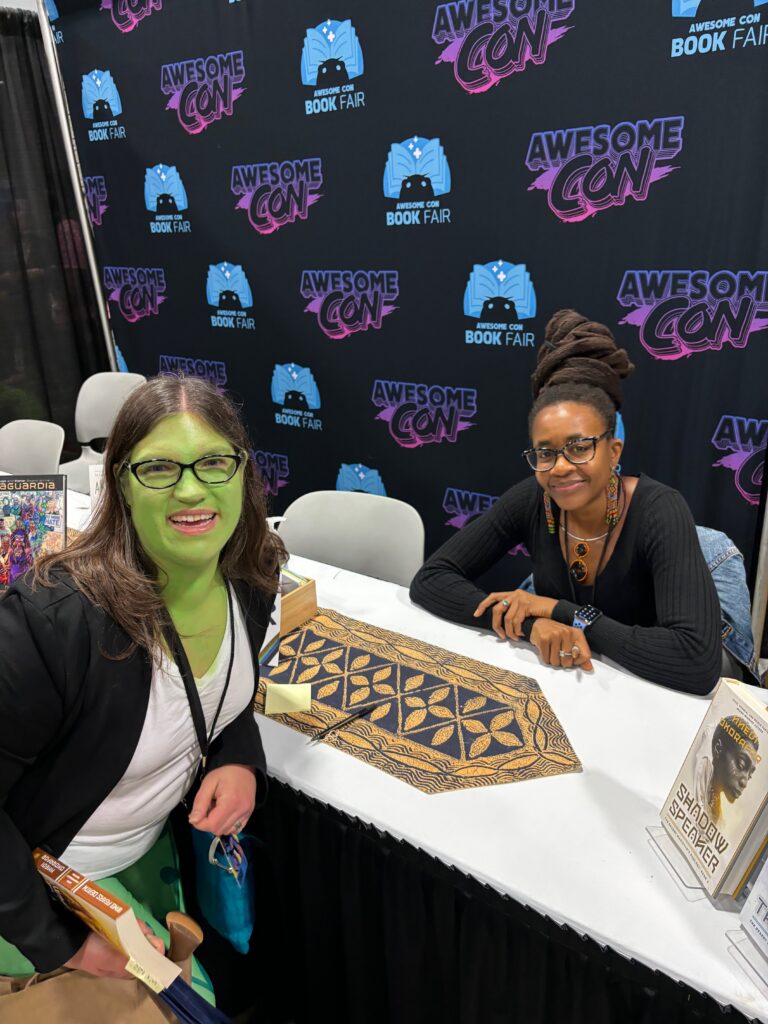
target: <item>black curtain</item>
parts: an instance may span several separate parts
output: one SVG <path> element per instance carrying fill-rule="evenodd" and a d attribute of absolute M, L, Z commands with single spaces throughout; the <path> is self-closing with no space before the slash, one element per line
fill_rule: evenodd
<path fill-rule="evenodd" d="M 44 419 L 59 423 L 67 432 L 67 448 L 75 452 L 74 405 L 81 382 L 90 374 L 110 368 L 99 321 L 72 184 L 37 17 L 29 12 L 7 10 L 0 12 L 0 324 L 0 425 L 18 418 Z"/>

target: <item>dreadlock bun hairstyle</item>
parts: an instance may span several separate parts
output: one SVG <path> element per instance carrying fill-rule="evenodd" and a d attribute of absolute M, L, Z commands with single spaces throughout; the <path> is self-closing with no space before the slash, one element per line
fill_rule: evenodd
<path fill-rule="evenodd" d="M 531 379 L 534 402 L 529 415 L 529 431 L 538 412 L 545 407 L 562 402 L 575 402 L 590 405 L 605 419 L 607 429 L 613 432 L 616 424 L 616 413 L 623 403 L 622 380 L 630 375 L 635 369 L 625 349 L 617 347 L 614 337 L 607 326 L 590 320 L 571 308 L 554 313 L 545 327 L 545 340 L 538 353 L 537 364 Z"/>

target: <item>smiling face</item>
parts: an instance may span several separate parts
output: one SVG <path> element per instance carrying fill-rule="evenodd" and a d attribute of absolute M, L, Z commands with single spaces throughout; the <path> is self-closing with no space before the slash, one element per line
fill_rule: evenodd
<path fill-rule="evenodd" d="M 576 465 L 568 461 L 563 454 L 559 455 L 555 464 L 549 471 L 535 473 L 537 480 L 560 508 L 569 511 L 578 510 L 603 497 L 612 471 L 618 462 L 623 443 L 615 438 L 607 437 L 597 442 L 594 458 L 589 462 Z M 590 405 L 573 402 L 561 402 L 542 408 L 532 423 L 532 447 L 559 449 L 569 442 L 586 437 L 597 437 L 605 432 L 607 425 L 600 413 Z"/>
<path fill-rule="evenodd" d="M 176 485 L 160 490 L 150 489 L 141 484 L 129 469 L 121 474 L 121 485 L 139 541 L 147 555 L 156 565 L 171 573 L 175 567 L 205 567 L 217 559 L 238 525 L 243 507 L 243 463 L 233 478 L 222 484 L 205 484 L 196 478 L 191 469 L 185 469 Z M 236 454 L 235 446 L 194 413 L 180 412 L 165 416 L 131 451 L 127 461 L 131 464 L 152 459 L 165 459 L 187 464 L 206 456 Z"/>

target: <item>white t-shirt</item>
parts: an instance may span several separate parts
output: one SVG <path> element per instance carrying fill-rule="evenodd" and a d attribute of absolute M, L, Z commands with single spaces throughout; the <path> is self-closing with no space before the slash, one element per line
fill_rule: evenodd
<path fill-rule="evenodd" d="M 160 834 L 169 814 L 185 795 L 192 784 L 200 759 L 200 750 L 182 678 L 173 660 L 164 656 L 161 666 L 153 669 L 149 703 L 140 739 L 125 774 L 88 820 L 60 857 L 63 862 L 94 880 L 113 875 L 132 865 L 150 849 Z M 230 682 L 216 728 L 214 738 L 247 707 L 252 698 L 254 687 L 254 666 L 244 620 L 237 601 L 233 599 L 235 625 L 235 654 Z M 231 624 L 228 613 L 227 625 L 221 646 L 212 665 L 202 678 L 196 680 L 209 733 L 225 682 L 231 647 Z"/>

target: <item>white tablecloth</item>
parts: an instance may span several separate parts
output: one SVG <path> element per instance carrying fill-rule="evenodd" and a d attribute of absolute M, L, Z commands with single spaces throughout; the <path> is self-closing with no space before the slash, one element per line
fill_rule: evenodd
<path fill-rule="evenodd" d="M 406 589 L 294 556 L 290 568 L 316 578 L 319 603 L 350 616 L 537 679 L 559 717 L 583 765 L 584 773 L 429 796 L 325 744 L 309 746 L 306 737 L 274 720 L 258 716 L 271 775 L 309 795 L 390 833 L 584 934 L 746 1013 L 768 1023 L 768 1002 L 728 954 L 726 931 L 739 927 L 736 913 L 717 910 L 705 899 L 688 902 L 650 844 L 646 827 L 659 825 L 659 811 L 706 710 L 707 700 L 669 691 L 596 661 L 593 674 L 543 668 L 530 647 L 503 643 L 487 633 L 444 622 L 411 605 Z"/>

